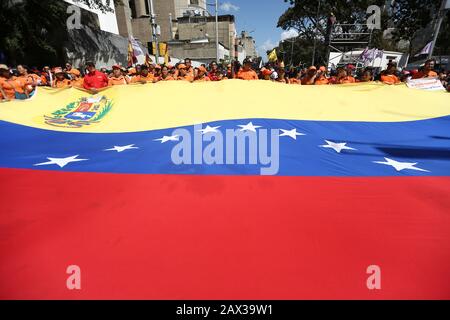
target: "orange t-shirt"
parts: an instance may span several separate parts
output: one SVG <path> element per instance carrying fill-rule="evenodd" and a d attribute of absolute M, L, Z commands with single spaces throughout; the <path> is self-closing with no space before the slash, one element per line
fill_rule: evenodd
<path fill-rule="evenodd" d="M 71 86 L 71 81 L 67 79 L 64 79 L 61 81 L 57 79 L 53 81 L 52 87 L 55 88 L 65 88 Z"/>
<path fill-rule="evenodd" d="M 386 84 L 396 84 L 401 83 L 400 79 L 395 75 L 391 74 L 389 75 L 382 75 L 381 77 L 381 81 Z"/>
<path fill-rule="evenodd" d="M 124 76 L 116 77 L 112 76 L 114 77 L 109 78 L 108 86 L 121 85 L 125 85 L 129 83 L 129 80 L 125 77 Z"/>
<path fill-rule="evenodd" d="M 80 72 L 79 70 L 73 68 L 72 67 L 70 71 L 66 71 L 71 75 L 76 79 L 79 78 L 81 73 Z"/>
<path fill-rule="evenodd" d="M 338 79 L 338 83 L 341 84 L 357 83 L 356 82 L 355 78 L 352 77 L 352 76 L 348 76 L 340 79 Z"/>
<path fill-rule="evenodd" d="M 26 85 L 37 85 L 41 83 L 41 77 L 35 74 L 26 74 L 28 75 L 24 75 L 17 77 L 26 83 Z"/>
<path fill-rule="evenodd" d="M 423 71 L 421 71 L 413 75 L 412 79 L 429 78 L 433 78 L 438 77 L 438 74 L 435 72 L 430 70 L 426 73 Z"/>
<path fill-rule="evenodd" d="M 84 79 L 81 77 L 79 78 L 71 81 L 72 86 L 76 87 L 83 88 Z"/>
<path fill-rule="evenodd" d="M 256 72 L 253 70 L 243 71 L 245 70 L 240 70 L 238 73 L 237 78 L 243 80 L 258 80 L 258 76 Z"/>
<path fill-rule="evenodd" d="M 193 81 L 194 79 L 194 77 L 192 75 L 188 74 L 184 75 L 186 76 L 178 76 L 177 80 L 189 81 Z"/>
<path fill-rule="evenodd" d="M 198 78 L 194 80 L 197 82 L 205 82 L 210 81 L 210 78 L 206 76 L 202 77 L 204 78 Z"/>
<path fill-rule="evenodd" d="M 47 85 L 48 83 L 47 79 L 45 75 L 41 75 L 40 80 L 41 80 L 41 84 L 43 85 Z"/>
<path fill-rule="evenodd" d="M 329 83 L 328 79 L 326 77 L 322 76 L 320 78 L 316 79 L 315 84 L 316 85 L 328 85 Z"/>
<path fill-rule="evenodd" d="M 2 78 L 0 78 L 0 86 L 4 92 L 6 96 L 6 98 L 11 100 L 15 99 L 15 92 L 17 92 L 23 94 L 24 92 L 24 87 L 26 83 L 25 83 L 23 79 L 20 79 L 16 77 L 11 77 L 10 79 Z"/>
<path fill-rule="evenodd" d="M 303 77 L 301 80 L 301 84 L 304 85 L 314 85 L 314 81 L 311 80 L 313 79 L 307 76 Z"/>
<path fill-rule="evenodd" d="M 159 81 L 172 81 L 176 79 L 172 76 L 170 75 L 169 75 L 165 78 L 164 78 L 161 76 L 156 79 Z"/>
<path fill-rule="evenodd" d="M 149 74 L 145 77 L 141 75 L 134 76 L 131 81 L 131 83 L 138 83 L 144 81 L 149 82 L 153 82 L 153 81 L 155 78 L 153 74 L 151 73 L 147 73 Z"/>

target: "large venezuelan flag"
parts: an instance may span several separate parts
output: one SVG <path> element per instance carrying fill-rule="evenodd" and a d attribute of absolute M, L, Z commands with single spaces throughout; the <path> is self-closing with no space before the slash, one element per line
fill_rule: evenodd
<path fill-rule="evenodd" d="M 450 299 L 450 97 L 447 93 L 410 90 L 405 87 L 374 84 L 342 86 L 290 86 L 261 81 L 251 82 L 229 80 L 217 83 L 193 83 L 175 82 L 111 88 L 95 96 L 73 89 L 53 91 L 41 88 L 31 101 L 0 104 L 0 299 L 411 299 Z M 279 139 L 279 164 L 275 176 L 260 176 L 261 164 L 205 164 L 195 164 L 194 140 L 192 147 L 192 164 L 173 164 L 172 153 L 185 137 L 177 134 L 182 129 L 203 143 L 202 150 L 210 143 L 203 140 L 206 135 L 225 134 L 227 130 L 245 129 L 249 135 L 267 130 Z M 81 290 L 68 290 L 66 268 L 75 264 L 81 268 Z M 367 267 L 377 265 L 381 271 L 381 290 L 369 290 L 367 286 Z M 201 123 L 208 130 L 200 132 L 192 126 Z"/>

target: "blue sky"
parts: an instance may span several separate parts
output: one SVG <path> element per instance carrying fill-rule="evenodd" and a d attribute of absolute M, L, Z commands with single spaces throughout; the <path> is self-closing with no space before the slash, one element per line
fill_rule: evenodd
<path fill-rule="evenodd" d="M 249 31 L 255 31 L 251 34 L 255 39 L 259 54 L 265 57 L 265 51 L 270 49 L 277 45 L 280 39 L 292 36 L 293 31 L 284 31 L 276 26 L 280 15 L 289 7 L 289 3 L 286 3 L 282 0 L 219 0 L 220 14 L 230 14 L 235 15 L 237 32 L 239 33 L 243 30 Z"/>

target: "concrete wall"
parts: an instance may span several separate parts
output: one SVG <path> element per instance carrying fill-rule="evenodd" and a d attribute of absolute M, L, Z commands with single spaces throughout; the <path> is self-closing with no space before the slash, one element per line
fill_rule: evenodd
<path fill-rule="evenodd" d="M 253 59 L 258 57 L 258 52 L 257 54 L 255 40 L 245 32 L 242 32 L 240 38 L 238 39 L 242 44 L 246 52 L 247 56 L 252 58 Z"/>
<path fill-rule="evenodd" d="M 176 57 L 181 59 L 188 58 L 204 63 L 209 63 L 216 60 L 216 47 L 215 43 L 178 43 L 169 43 L 169 52 L 170 56 Z M 229 50 L 220 45 L 219 50 L 219 55 L 220 59 L 225 59 L 229 54 Z"/>
<path fill-rule="evenodd" d="M 153 0 L 154 8 L 157 15 L 156 18 L 156 23 L 160 26 L 161 30 L 161 34 L 159 38 L 159 42 L 166 42 L 172 39 L 171 35 L 172 31 L 170 25 L 170 15 L 172 16 L 172 20 L 177 18 L 176 17 L 175 1 L 171 0 Z"/>
<path fill-rule="evenodd" d="M 177 29 L 178 31 L 179 40 L 189 40 L 203 38 L 208 38 L 211 42 L 215 42 L 216 34 L 216 28 L 215 17 L 195 17 L 191 18 L 186 18 L 178 19 Z M 234 20 L 234 16 L 220 16 L 218 26 L 219 24 L 219 42 L 223 43 L 225 47 L 229 47 L 233 54 L 233 47 L 236 32 L 236 28 Z"/>
<path fill-rule="evenodd" d="M 131 20 L 131 10 L 129 6 L 129 2 L 127 1 L 122 1 L 122 4 L 116 7 L 116 15 L 119 32 L 120 35 L 124 37 L 128 37 L 133 34 L 133 32 Z"/>

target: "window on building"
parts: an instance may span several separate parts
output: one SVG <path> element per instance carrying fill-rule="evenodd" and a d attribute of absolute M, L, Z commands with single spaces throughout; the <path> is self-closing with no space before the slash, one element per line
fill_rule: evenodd
<path fill-rule="evenodd" d="M 146 0 L 144 1 L 145 5 L 145 11 L 147 15 L 150 15 L 149 1 Z"/>
<path fill-rule="evenodd" d="M 129 1 L 129 5 L 131 12 L 131 18 L 135 19 L 136 18 L 137 18 L 136 6 L 135 5 L 135 0 L 131 0 Z"/>
<path fill-rule="evenodd" d="M 190 5 L 197 5 L 198 7 L 199 4 L 199 0 L 190 0 Z"/>

